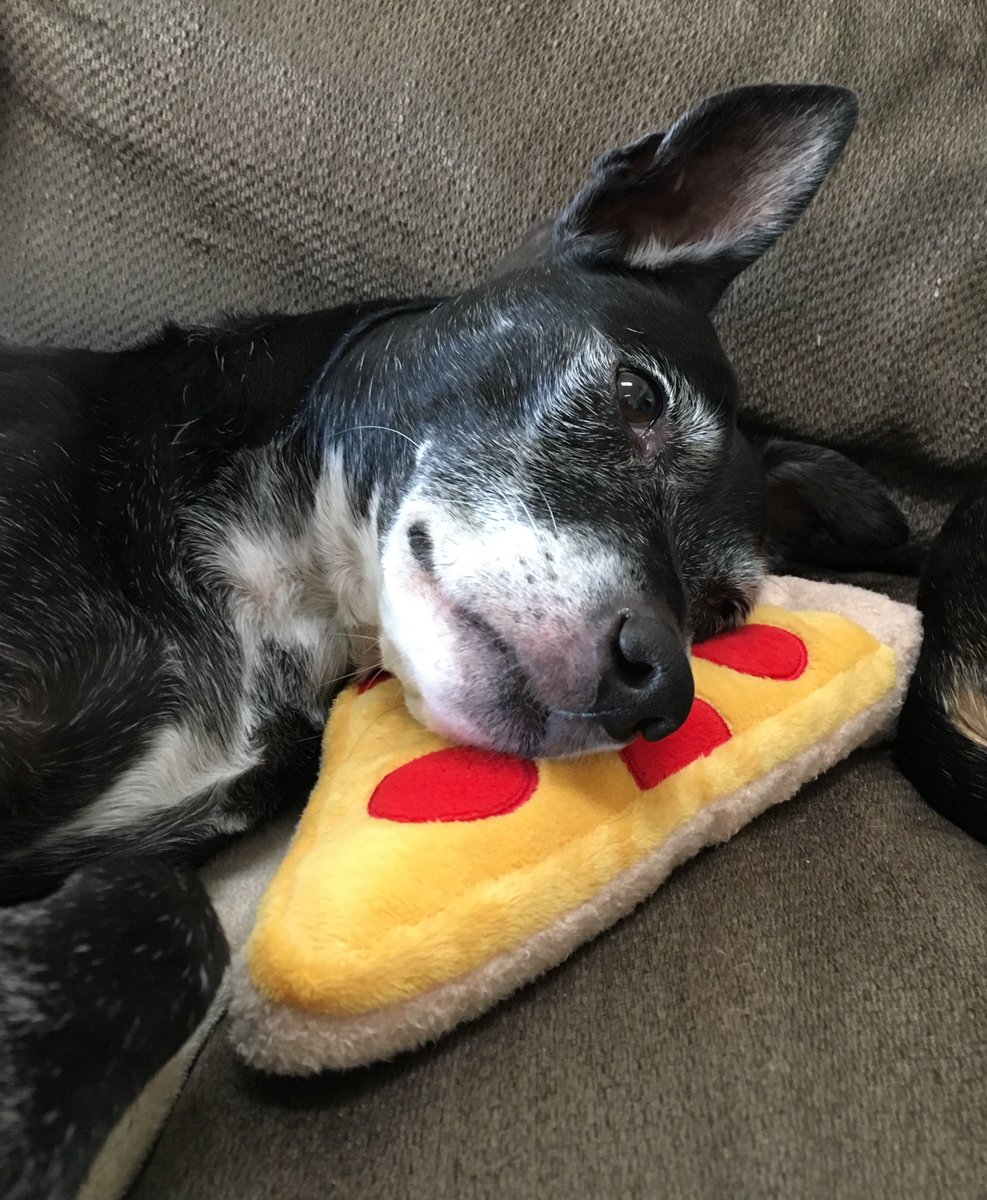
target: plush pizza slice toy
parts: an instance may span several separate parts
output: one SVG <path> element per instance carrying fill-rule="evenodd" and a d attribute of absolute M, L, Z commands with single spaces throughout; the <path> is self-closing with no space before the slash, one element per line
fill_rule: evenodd
<path fill-rule="evenodd" d="M 322 773 L 290 848 L 264 898 L 234 984 L 233 1035 L 245 1059 L 268 1070 L 299 1073 L 363 1063 L 418 1045 L 485 1009 L 630 910 L 680 862 L 707 844 L 726 839 L 761 810 L 781 800 L 864 741 L 889 732 L 917 651 L 920 627 L 915 609 L 857 589 L 792 580 L 771 580 L 749 624 L 694 648 L 696 701 L 683 728 L 659 743 L 636 741 L 623 750 L 560 761 L 531 761 L 448 744 L 419 725 L 405 710 L 399 682 L 386 676 L 346 690 L 336 702 L 327 729 Z"/>

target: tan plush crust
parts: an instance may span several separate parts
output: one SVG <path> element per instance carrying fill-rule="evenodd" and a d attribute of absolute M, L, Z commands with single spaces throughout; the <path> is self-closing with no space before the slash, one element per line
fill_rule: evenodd
<path fill-rule="evenodd" d="M 795 794 L 799 788 L 861 745 L 887 736 L 894 726 L 919 649 L 921 629 L 919 613 L 914 608 L 850 586 L 814 583 L 790 577 L 768 579 L 759 599 L 796 610 L 819 609 L 839 613 L 859 623 L 894 651 L 898 665 L 898 681 L 892 692 L 798 756 L 780 765 L 756 782 L 703 809 L 654 852 L 611 881 L 591 899 L 513 949 L 490 960 L 481 967 L 413 999 L 367 1015 L 345 1019 L 316 1015 L 267 1001 L 253 986 L 241 951 L 234 964 L 230 1033 L 241 1056 L 253 1066 L 276 1073 L 301 1074 L 359 1066 L 415 1048 L 485 1011 L 525 983 L 560 963 L 576 948 L 638 906 L 678 866 L 706 846 L 726 840 L 761 812 Z"/>

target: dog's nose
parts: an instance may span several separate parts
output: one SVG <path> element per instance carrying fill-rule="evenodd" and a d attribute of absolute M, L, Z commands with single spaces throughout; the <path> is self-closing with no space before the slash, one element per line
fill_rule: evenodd
<path fill-rule="evenodd" d="M 640 733 L 649 741 L 657 741 L 677 729 L 688 716 L 694 697 L 694 683 L 688 659 L 677 635 L 670 626 L 653 617 L 627 612 L 620 617 L 611 637 L 608 662 L 601 679 L 594 707 L 601 725 L 616 740 L 625 741 Z"/>

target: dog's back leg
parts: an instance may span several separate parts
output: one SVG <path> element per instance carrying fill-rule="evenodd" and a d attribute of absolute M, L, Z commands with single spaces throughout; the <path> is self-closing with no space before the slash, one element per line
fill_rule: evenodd
<path fill-rule="evenodd" d="M 226 942 L 208 898 L 196 876 L 146 860 L 108 861 L 75 872 L 56 892 L 42 900 L 0 910 L 0 1194 L 7 1200 L 67 1200 L 75 1195 L 112 1126 L 157 1071 L 174 1055 L 202 1020 L 221 981 L 228 958 Z"/>
<path fill-rule="evenodd" d="M 987 842 L 987 567 L 987 481 L 973 490 L 951 514 L 928 555 L 919 591 L 919 605 L 923 613 L 924 637 L 920 658 L 902 711 L 895 751 L 898 766 L 933 807 L 982 842 Z"/>

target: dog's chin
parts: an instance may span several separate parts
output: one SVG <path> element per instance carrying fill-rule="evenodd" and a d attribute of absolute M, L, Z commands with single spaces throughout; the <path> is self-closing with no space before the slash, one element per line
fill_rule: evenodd
<path fill-rule="evenodd" d="M 530 704 L 507 695 L 491 695 L 485 699 L 477 697 L 475 688 L 463 688 L 469 696 L 462 696 L 453 684 L 446 695 L 432 703 L 413 687 L 405 684 L 405 702 L 412 715 L 430 730 L 451 741 L 500 753 L 528 758 L 563 758 L 618 748 L 626 743 L 615 741 L 593 717 L 534 709 Z"/>

